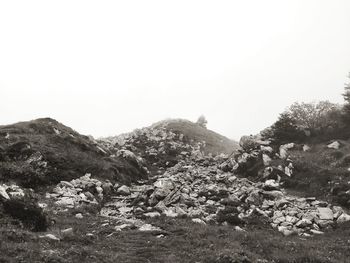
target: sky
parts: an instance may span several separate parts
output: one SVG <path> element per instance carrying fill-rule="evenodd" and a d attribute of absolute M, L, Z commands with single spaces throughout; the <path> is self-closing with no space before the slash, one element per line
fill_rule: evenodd
<path fill-rule="evenodd" d="M 81 133 L 97 137 L 115 135 L 146 126 L 166 118 L 183 118 L 195 121 L 202 114 L 208 119 L 208 128 L 234 139 L 239 139 L 242 135 L 255 134 L 273 123 L 281 112 L 296 100 L 306 102 L 326 100 L 342 104 L 342 94 L 350 68 L 350 0 L 271 0 L 155 1 L 115 1 L 66 0 L 22 1 L 0 1 L 0 124 L 7 124 L 44 117 L 51 117 Z"/>

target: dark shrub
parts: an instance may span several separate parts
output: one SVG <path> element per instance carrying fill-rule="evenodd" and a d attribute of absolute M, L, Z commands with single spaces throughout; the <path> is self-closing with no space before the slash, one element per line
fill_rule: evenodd
<path fill-rule="evenodd" d="M 226 206 L 224 210 L 220 210 L 217 215 L 217 221 L 220 223 L 226 222 L 232 225 L 240 225 L 244 224 L 243 220 L 238 217 L 239 213 L 236 207 L 230 206 Z"/>
<path fill-rule="evenodd" d="M 34 231 L 46 231 L 48 226 L 48 220 L 45 214 L 42 209 L 35 202 L 31 200 L 26 200 L 26 198 L 21 200 L 15 199 L 6 201 L 3 203 L 4 211 L 7 215 L 8 214 L 14 218 L 18 219 L 27 227 Z"/>

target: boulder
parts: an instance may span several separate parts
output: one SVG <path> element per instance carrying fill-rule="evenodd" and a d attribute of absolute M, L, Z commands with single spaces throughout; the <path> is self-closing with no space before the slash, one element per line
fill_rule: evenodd
<path fill-rule="evenodd" d="M 317 207 L 318 215 L 319 219 L 322 220 L 333 220 L 334 216 L 333 212 L 330 208 L 320 207 L 318 209 Z"/>
<path fill-rule="evenodd" d="M 279 153 L 281 159 L 287 159 L 289 155 L 288 150 L 292 149 L 293 147 L 294 149 L 295 144 L 293 143 L 288 143 L 290 144 L 285 144 L 280 146 Z"/>
<path fill-rule="evenodd" d="M 242 148 L 242 149 L 246 151 L 250 151 L 256 149 L 260 145 L 257 139 L 253 136 L 242 136 L 239 142 L 239 144 Z"/>
<path fill-rule="evenodd" d="M 299 221 L 296 223 L 296 226 L 300 228 L 304 228 L 312 225 L 312 221 L 308 219 L 303 219 Z"/>
<path fill-rule="evenodd" d="M 272 160 L 267 154 L 263 154 L 262 156 L 263 162 L 265 166 L 269 166 L 271 164 Z"/>

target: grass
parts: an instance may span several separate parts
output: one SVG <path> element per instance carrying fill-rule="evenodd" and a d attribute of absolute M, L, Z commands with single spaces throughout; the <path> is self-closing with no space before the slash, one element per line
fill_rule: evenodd
<path fill-rule="evenodd" d="M 229 262 L 346 262 L 350 255 L 349 246 L 350 225 L 345 225 L 341 228 L 332 230 L 325 235 L 306 239 L 295 236 L 289 237 L 284 237 L 279 233 L 269 228 L 253 228 L 246 232 L 238 232 L 229 226 L 202 225 L 196 224 L 187 219 L 173 219 L 162 217 L 148 222 L 163 228 L 165 232 L 142 232 L 136 230 L 128 230 L 117 233 L 114 229 L 115 222 L 111 221 L 110 225 L 102 226 L 106 219 L 90 215 L 81 220 L 65 215 L 60 215 L 57 219 L 57 224 L 50 230 L 59 236 L 59 229 L 74 227 L 74 235 L 59 241 L 50 241 L 43 239 L 39 239 L 37 234 L 14 228 L 0 228 L 0 262 L 124 262 L 128 263 L 147 262 L 201 262 L 205 263 L 214 262 L 222 263 Z M 92 237 L 86 236 L 86 233 L 93 233 Z M 162 233 L 164 237 L 157 237 Z"/>

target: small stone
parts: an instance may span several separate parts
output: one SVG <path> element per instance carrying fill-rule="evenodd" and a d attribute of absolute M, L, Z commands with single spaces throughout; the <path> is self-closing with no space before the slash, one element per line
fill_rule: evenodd
<path fill-rule="evenodd" d="M 4 187 L 0 185 L 0 197 L 2 197 L 7 200 L 11 199 L 10 198 L 6 191 L 5 187 Z"/>
<path fill-rule="evenodd" d="M 153 226 L 150 224 L 146 224 L 142 225 L 139 229 L 139 231 L 145 232 L 152 231 L 161 231 L 161 229 L 157 227 Z"/>
<path fill-rule="evenodd" d="M 81 219 L 83 218 L 83 215 L 81 213 L 77 213 L 75 216 L 76 218 Z"/>
<path fill-rule="evenodd" d="M 331 149 L 336 149 L 337 151 L 340 147 L 340 143 L 337 141 L 334 142 L 326 146 Z"/>
<path fill-rule="evenodd" d="M 194 218 L 193 217 L 192 222 L 199 224 L 206 225 L 206 223 L 202 220 L 198 218 Z"/>
<path fill-rule="evenodd" d="M 247 232 L 245 230 L 238 226 L 236 226 L 234 227 L 235 231 L 242 232 Z"/>
<path fill-rule="evenodd" d="M 68 237 L 72 237 L 74 235 L 73 228 L 67 228 L 69 229 L 62 230 L 61 233 L 62 237 L 64 238 Z"/>
<path fill-rule="evenodd" d="M 128 186 L 124 185 L 120 187 L 117 189 L 117 194 L 128 196 L 126 195 L 130 195 L 130 188 Z"/>
<path fill-rule="evenodd" d="M 150 212 L 143 214 L 147 217 L 153 218 L 158 217 L 160 217 L 160 213 L 158 212 Z"/>
<path fill-rule="evenodd" d="M 303 151 L 306 152 L 311 150 L 311 147 L 307 145 L 304 145 L 303 147 Z"/>
<path fill-rule="evenodd" d="M 279 189 L 279 182 L 278 184 L 275 180 L 271 179 L 266 181 L 265 182 L 263 188 L 263 189 L 268 191 L 277 190 Z"/>
<path fill-rule="evenodd" d="M 130 224 L 121 224 L 123 225 L 116 226 L 114 229 L 117 231 L 121 231 L 126 228 L 128 227 L 132 227 L 131 226 Z"/>
<path fill-rule="evenodd" d="M 350 215 L 349 215 L 345 213 L 344 213 L 340 215 L 337 220 L 337 223 L 344 223 L 350 221 Z"/>
<path fill-rule="evenodd" d="M 279 207 L 283 207 L 285 205 L 290 204 L 290 202 L 284 198 L 281 199 L 276 201 L 276 205 L 279 209 Z"/>
<path fill-rule="evenodd" d="M 283 233 L 284 236 L 289 236 L 295 234 L 296 234 L 296 232 L 292 230 L 287 227 L 283 226 L 279 226 L 278 229 L 279 232 Z"/>
<path fill-rule="evenodd" d="M 117 231 L 122 231 L 122 230 L 131 226 L 130 224 L 121 224 L 123 225 L 116 226 L 115 229 Z"/>
<path fill-rule="evenodd" d="M 69 182 L 65 181 L 61 181 L 60 184 L 60 186 L 70 188 L 74 188 L 73 184 Z"/>
<path fill-rule="evenodd" d="M 163 212 L 167 217 L 178 217 L 178 214 L 174 211 L 175 210 L 171 208 L 166 210 Z"/>
<path fill-rule="evenodd" d="M 47 234 L 43 236 L 39 236 L 39 238 L 48 239 L 49 240 L 60 241 L 60 239 L 54 235 L 52 234 Z"/>
<path fill-rule="evenodd" d="M 312 229 L 313 230 L 310 230 L 311 233 L 316 235 L 320 235 L 324 234 L 324 232 Z"/>

